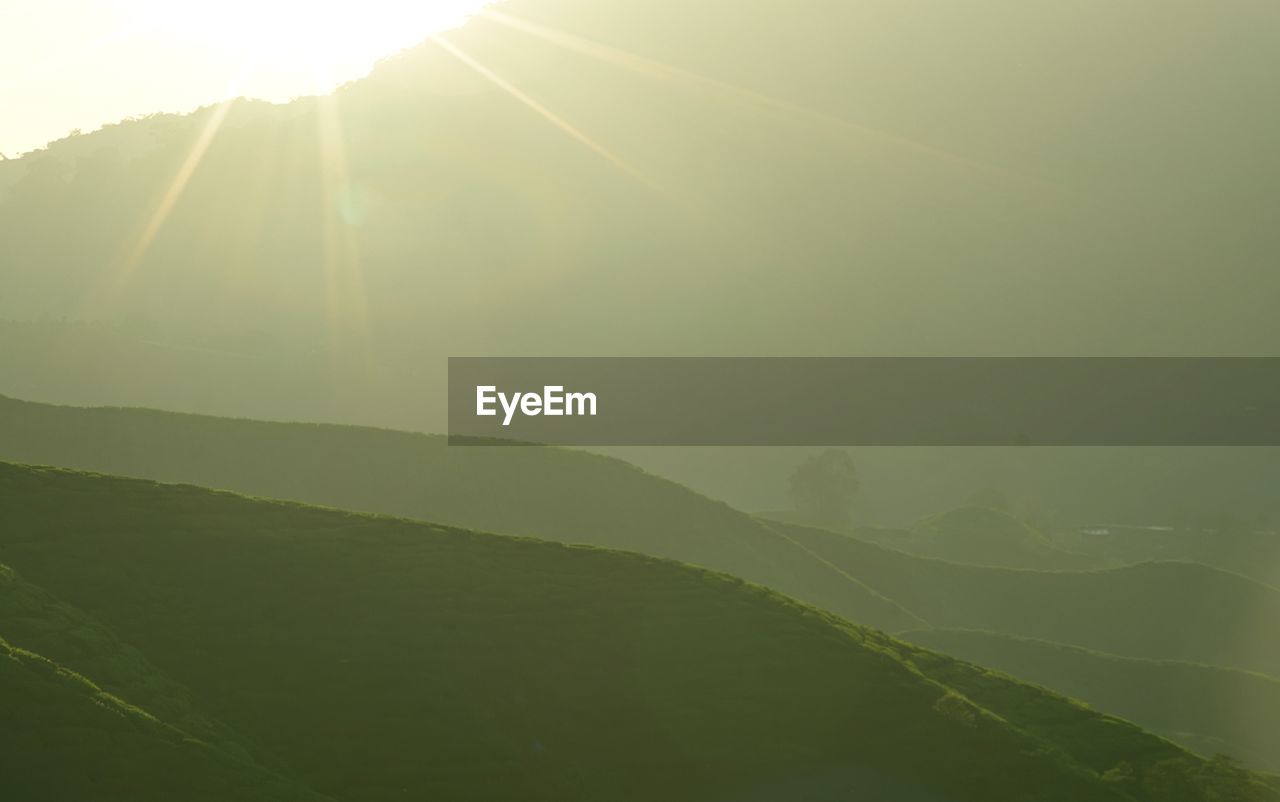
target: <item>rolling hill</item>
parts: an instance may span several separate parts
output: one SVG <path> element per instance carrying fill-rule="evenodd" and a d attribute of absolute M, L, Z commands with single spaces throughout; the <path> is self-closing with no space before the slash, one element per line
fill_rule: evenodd
<path fill-rule="evenodd" d="M 113 692 L 187 738 L 208 744 L 241 761 L 248 760 L 248 751 L 227 728 L 203 715 L 192 702 L 190 691 L 175 682 L 129 645 L 122 642 L 110 629 L 82 611 L 63 603 L 42 589 L 23 581 L 8 567 L 0 564 L 0 634 L 44 660 L 74 666 L 79 673 L 111 688 Z"/>
<path fill-rule="evenodd" d="M 448 447 L 443 438 L 353 427 L 255 422 L 135 410 L 52 407 L 0 398 L 0 457 L 201 485 L 336 507 L 360 509 L 473 528 L 631 550 L 723 570 L 784 591 L 855 621 L 894 633 L 932 627 L 980 629 L 1071 644 L 1133 658 L 1188 661 L 1251 668 L 1275 676 L 1275 657 L 1261 633 L 1275 605 L 1275 591 L 1240 577 L 1191 564 L 1154 564 L 1091 572 L 1051 573 L 956 565 L 817 530 L 784 527 L 776 540 L 765 534 L 771 526 L 613 459 L 563 449 Z M 1224 752 L 1259 766 L 1258 750 L 1240 737 L 1194 744 L 1205 753 Z M 1103 712 L 1129 716 L 1133 707 L 1097 702 Z M 39 642 L 33 650 L 60 660 L 66 656 Z M 1138 720 L 1159 730 L 1163 719 Z M 887 540 L 884 533 L 871 532 L 867 539 Z M 1223 683 L 1243 674 L 1226 672 Z M 1193 743 L 1180 731 L 1180 743 Z"/>
<path fill-rule="evenodd" d="M 1198 564 L 1182 562 L 1152 562 L 1106 570 L 1066 572 L 1029 571 L 962 565 L 914 557 L 837 533 L 777 523 L 771 525 L 940 628 L 986 630 L 1074 645 L 1131 657 L 1213 664 L 1249 670 L 1280 677 L 1280 644 L 1267 635 L 1273 621 L 1280 619 L 1280 590 L 1240 576 Z"/>
<path fill-rule="evenodd" d="M 274 105 L 253 101 L 116 123 L 0 164 L 0 229 L 6 281 L 0 316 L 22 322 L 0 327 L 0 392 L 72 403 L 138 405 L 258 418 L 341 421 L 434 432 L 443 424 L 442 359 L 460 340 L 475 354 L 824 354 L 1031 353 L 1270 354 L 1276 341 L 1276 276 L 1257 257 L 1278 249 L 1270 202 L 1279 172 L 1280 115 L 1271 101 L 1277 9 L 1271 3 L 1229 2 L 1211 13 L 1194 0 L 1047 8 L 1006 0 L 923 0 L 907 15 L 892 1 L 761 0 L 752 4 L 666 0 L 511 0 L 444 38 L 501 81 L 489 80 L 435 43 L 408 50 L 329 98 Z M 1101 472 L 1090 464 L 1022 485 L 1021 460 L 976 460 L 936 471 L 908 458 L 892 506 L 902 522 L 956 504 L 980 484 L 1005 484 L 1079 525 L 1115 520 L 1144 525 L 1249 506 L 1271 513 L 1275 468 L 1254 456 L 1226 471 L 1196 455 L 1167 475 L 1143 457 Z M 1171 484 L 1202 495 L 1184 510 L 1169 510 Z M 733 457 L 701 473 L 727 475 Z"/>
<path fill-rule="evenodd" d="M 614 459 L 563 449 L 492 447 L 448 448 L 444 437 L 356 427 L 269 423 L 137 410 L 54 407 L 0 397 L 0 459 L 61 466 L 232 490 L 255 495 L 409 517 L 484 530 L 631 550 L 719 569 L 774 588 L 858 622 L 891 631 L 920 627 L 925 622 L 747 515 Z"/>
<path fill-rule="evenodd" d="M 634 555 L 470 532 L 429 524 L 265 501 L 195 488 L 0 464 L 0 559 L 53 600 L 83 610 L 182 686 L 205 714 L 238 732 L 260 764 L 337 801 L 437 797 L 453 799 L 764 799 L 1026 800 L 1209 800 L 1224 792 L 1271 800 L 1277 795 L 1257 777 L 1191 756 L 1167 742 L 1054 695 L 904 644 L 731 577 Z M 36 766 L 49 771 L 61 757 L 54 751 L 36 755 Z M 122 740 L 120 766 L 139 766 Z M 37 790 L 32 799 L 59 798 Z"/>
<path fill-rule="evenodd" d="M 136 800 L 143 802 L 179 799 L 207 802 L 328 802 L 332 800 L 213 749 L 149 714 L 103 691 L 86 678 L 28 650 L 16 648 L 0 636 L 0 704 L 5 712 L 0 721 L 0 779 L 7 798 L 29 800 Z"/>
<path fill-rule="evenodd" d="M 1246 578 L 1192 563 L 1149 563 L 1099 571 L 1043 572 L 960 565 L 906 554 L 843 535 L 756 519 L 614 459 L 566 449 L 448 446 L 442 437 L 356 427 L 270 423 L 138 410 L 56 407 L 0 398 L 0 458 L 193 484 L 315 504 L 403 516 L 483 530 L 624 549 L 718 569 L 774 588 L 854 621 L 893 632 L 929 627 L 981 629 L 1072 644 L 1120 655 L 1218 664 L 1280 675 L 1280 648 L 1258 634 L 1280 611 L 1279 591 Z"/>
<path fill-rule="evenodd" d="M 1253 767 L 1280 773 L 1280 746 L 1275 739 L 1274 722 L 1280 721 L 1280 681 L 1261 675 L 1204 665 L 1125 658 L 1047 642 L 976 631 L 937 629 L 903 634 L 906 640 L 959 658 L 978 663 L 1077 698 L 1101 710 L 1124 717 L 1196 751 L 1208 749 L 1238 756 Z"/>
<path fill-rule="evenodd" d="M 959 563 L 1039 570 L 1066 570 L 1094 567 L 1096 560 L 1086 555 L 1071 553 L 1055 547 L 1043 534 L 1025 522 L 1003 511 L 987 507 L 967 505 L 925 518 L 911 527 L 911 536 L 894 541 L 899 548 L 918 555 Z"/>
<path fill-rule="evenodd" d="M 1012 514 L 998 509 L 968 504 L 923 518 L 909 528 L 870 526 L 848 526 L 842 529 L 826 526 L 821 522 L 794 510 L 774 510 L 754 513 L 757 519 L 804 527 L 831 529 L 855 536 L 860 540 L 917 556 L 963 564 L 1036 570 L 1076 570 L 1100 566 L 1101 560 L 1097 557 L 1065 550 L 1054 545 L 1043 533 Z"/>

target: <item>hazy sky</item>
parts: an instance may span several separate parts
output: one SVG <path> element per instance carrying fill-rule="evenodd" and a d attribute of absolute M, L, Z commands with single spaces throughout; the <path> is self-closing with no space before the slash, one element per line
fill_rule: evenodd
<path fill-rule="evenodd" d="M 0 153 L 12 157 L 46 144 L 77 128 L 88 131 L 126 117 L 162 111 L 185 111 L 238 94 L 278 101 L 324 90 L 366 73 L 377 59 L 416 43 L 432 32 L 456 25 L 484 2 L 477 0 L 227 0 L 200 3 L 187 0 L 0 0 Z"/>

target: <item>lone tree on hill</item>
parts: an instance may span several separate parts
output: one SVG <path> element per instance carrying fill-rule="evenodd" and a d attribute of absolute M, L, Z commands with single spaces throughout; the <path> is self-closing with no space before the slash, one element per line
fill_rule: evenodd
<path fill-rule="evenodd" d="M 788 481 L 788 494 L 795 509 L 823 525 L 842 527 L 850 524 L 853 502 L 860 486 L 853 460 L 847 452 L 837 449 L 828 449 L 803 461 L 793 472 Z"/>

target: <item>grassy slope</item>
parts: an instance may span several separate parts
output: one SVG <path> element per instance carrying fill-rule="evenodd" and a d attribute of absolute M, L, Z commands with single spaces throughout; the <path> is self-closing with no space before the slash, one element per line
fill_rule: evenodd
<path fill-rule="evenodd" d="M 923 621 L 744 514 L 617 460 L 563 449 L 483 447 L 448 448 L 443 437 L 355 427 L 257 422 L 142 410 L 84 409 L 34 404 L 0 397 L 0 459 L 62 466 L 232 490 L 262 496 L 417 518 L 463 527 L 638 551 L 724 571 L 774 588 L 858 622 L 893 631 L 926 626 Z"/>
<path fill-rule="evenodd" d="M 0 398 L 0 457 L 231 489 L 252 494 L 407 516 L 468 527 L 628 549 L 712 567 L 765 584 L 856 621 L 894 632 L 930 626 L 983 629 L 1060 641 L 1130 656 L 1232 664 L 1280 675 L 1280 646 L 1255 636 L 1263 623 L 1280 613 L 1275 592 L 1248 580 L 1196 565 L 1142 565 L 1111 571 L 1052 574 L 959 566 L 911 556 L 802 527 L 772 526 L 618 461 L 570 450 L 531 448 L 448 448 L 442 438 L 355 427 L 267 423 L 148 411 L 57 407 Z"/>
<path fill-rule="evenodd" d="M 1076 645 L 1126 656 L 1217 664 L 1280 676 L 1280 642 L 1269 635 L 1273 622 L 1280 619 L 1280 591 L 1240 576 L 1192 563 L 1147 563 L 1104 571 L 1050 573 L 961 565 L 910 556 L 836 533 L 776 523 L 772 524 L 861 580 L 941 628 L 982 629 Z"/>
<path fill-rule="evenodd" d="M 1099 566 L 1102 561 L 1097 557 L 1064 550 L 1055 546 L 1040 532 L 1025 522 L 1001 510 L 969 505 L 932 515 L 919 521 L 909 529 L 867 526 L 848 532 L 859 539 L 918 556 L 964 564 L 1036 570 L 1080 570 Z M 792 510 L 774 510 L 754 513 L 756 519 L 803 527 L 830 528 L 809 516 Z"/>
<path fill-rule="evenodd" d="M 123 642 L 107 627 L 84 612 L 62 602 L 43 589 L 22 581 L 8 566 L 0 565 L 0 632 L 10 643 L 49 659 L 95 681 L 189 736 L 211 744 L 233 756 L 247 758 L 247 750 L 227 728 L 208 718 L 193 705 L 189 690 L 176 683 L 131 646 Z"/>
<path fill-rule="evenodd" d="M 180 799 L 196 802 L 321 802 L 325 798 L 195 740 L 144 711 L 106 693 L 84 677 L 30 651 L 20 649 L 0 638 L 0 786 L 6 799 L 40 801 L 85 800 L 144 802 Z"/>
<path fill-rule="evenodd" d="M 1005 512 L 980 506 L 965 506 L 931 516 L 916 523 L 911 530 L 911 537 L 903 540 L 902 548 L 918 555 L 962 563 L 1042 570 L 1067 570 L 1093 567 L 1096 561 L 1088 556 L 1064 551 L 1053 546 L 1044 535 L 1026 523 Z"/>
<path fill-rule="evenodd" d="M 736 579 L 634 555 L 473 533 L 425 524 L 254 500 L 187 487 L 0 465 L 0 555 L 27 579 L 93 615 L 189 689 L 208 714 L 247 735 L 262 762 L 343 800 L 510 798 L 515 788 L 523 799 L 753 799 L 783 788 L 792 799 L 847 799 L 857 790 L 876 798 L 1014 800 L 1173 799 L 1163 793 L 1099 780 L 1092 769 L 1125 762 L 1156 775 L 1167 760 L 1192 770 L 1202 764 L 1169 744 L 1049 694 L 895 642 Z M 1030 697 L 996 716 L 965 699 L 998 697 Z M 964 694 L 925 676 L 921 667 L 972 685 Z M 1083 756 L 1079 744 L 1120 745 L 1112 753 Z"/>
<path fill-rule="evenodd" d="M 1195 750 L 1209 743 L 1260 768 L 1280 773 L 1280 743 L 1276 743 L 1275 722 L 1280 721 L 1280 681 L 1261 675 L 1212 666 L 1125 658 L 1043 641 L 970 630 L 933 630 L 905 634 L 907 639 L 922 646 L 982 664 L 1059 691 L 1163 733 Z"/>

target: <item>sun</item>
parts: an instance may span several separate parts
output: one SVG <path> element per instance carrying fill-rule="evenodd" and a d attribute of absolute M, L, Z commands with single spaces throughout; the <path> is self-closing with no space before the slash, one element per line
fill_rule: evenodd
<path fill-rule="evenodd" d="M 244 60 L 248 81 L 267 88 L 256 95 L 292 95 L 328 91 L 338 84 L 362 76 L 380 59 L 423 41 L 427 36 L 459 25 L 487 4 L 487 0 L 220 0 L 212 3 L 151 0 L 145 13 L 147 24 L 196 48 L 233 53 Z M 284 97 L 266 97 L 275 101 Z"/>

